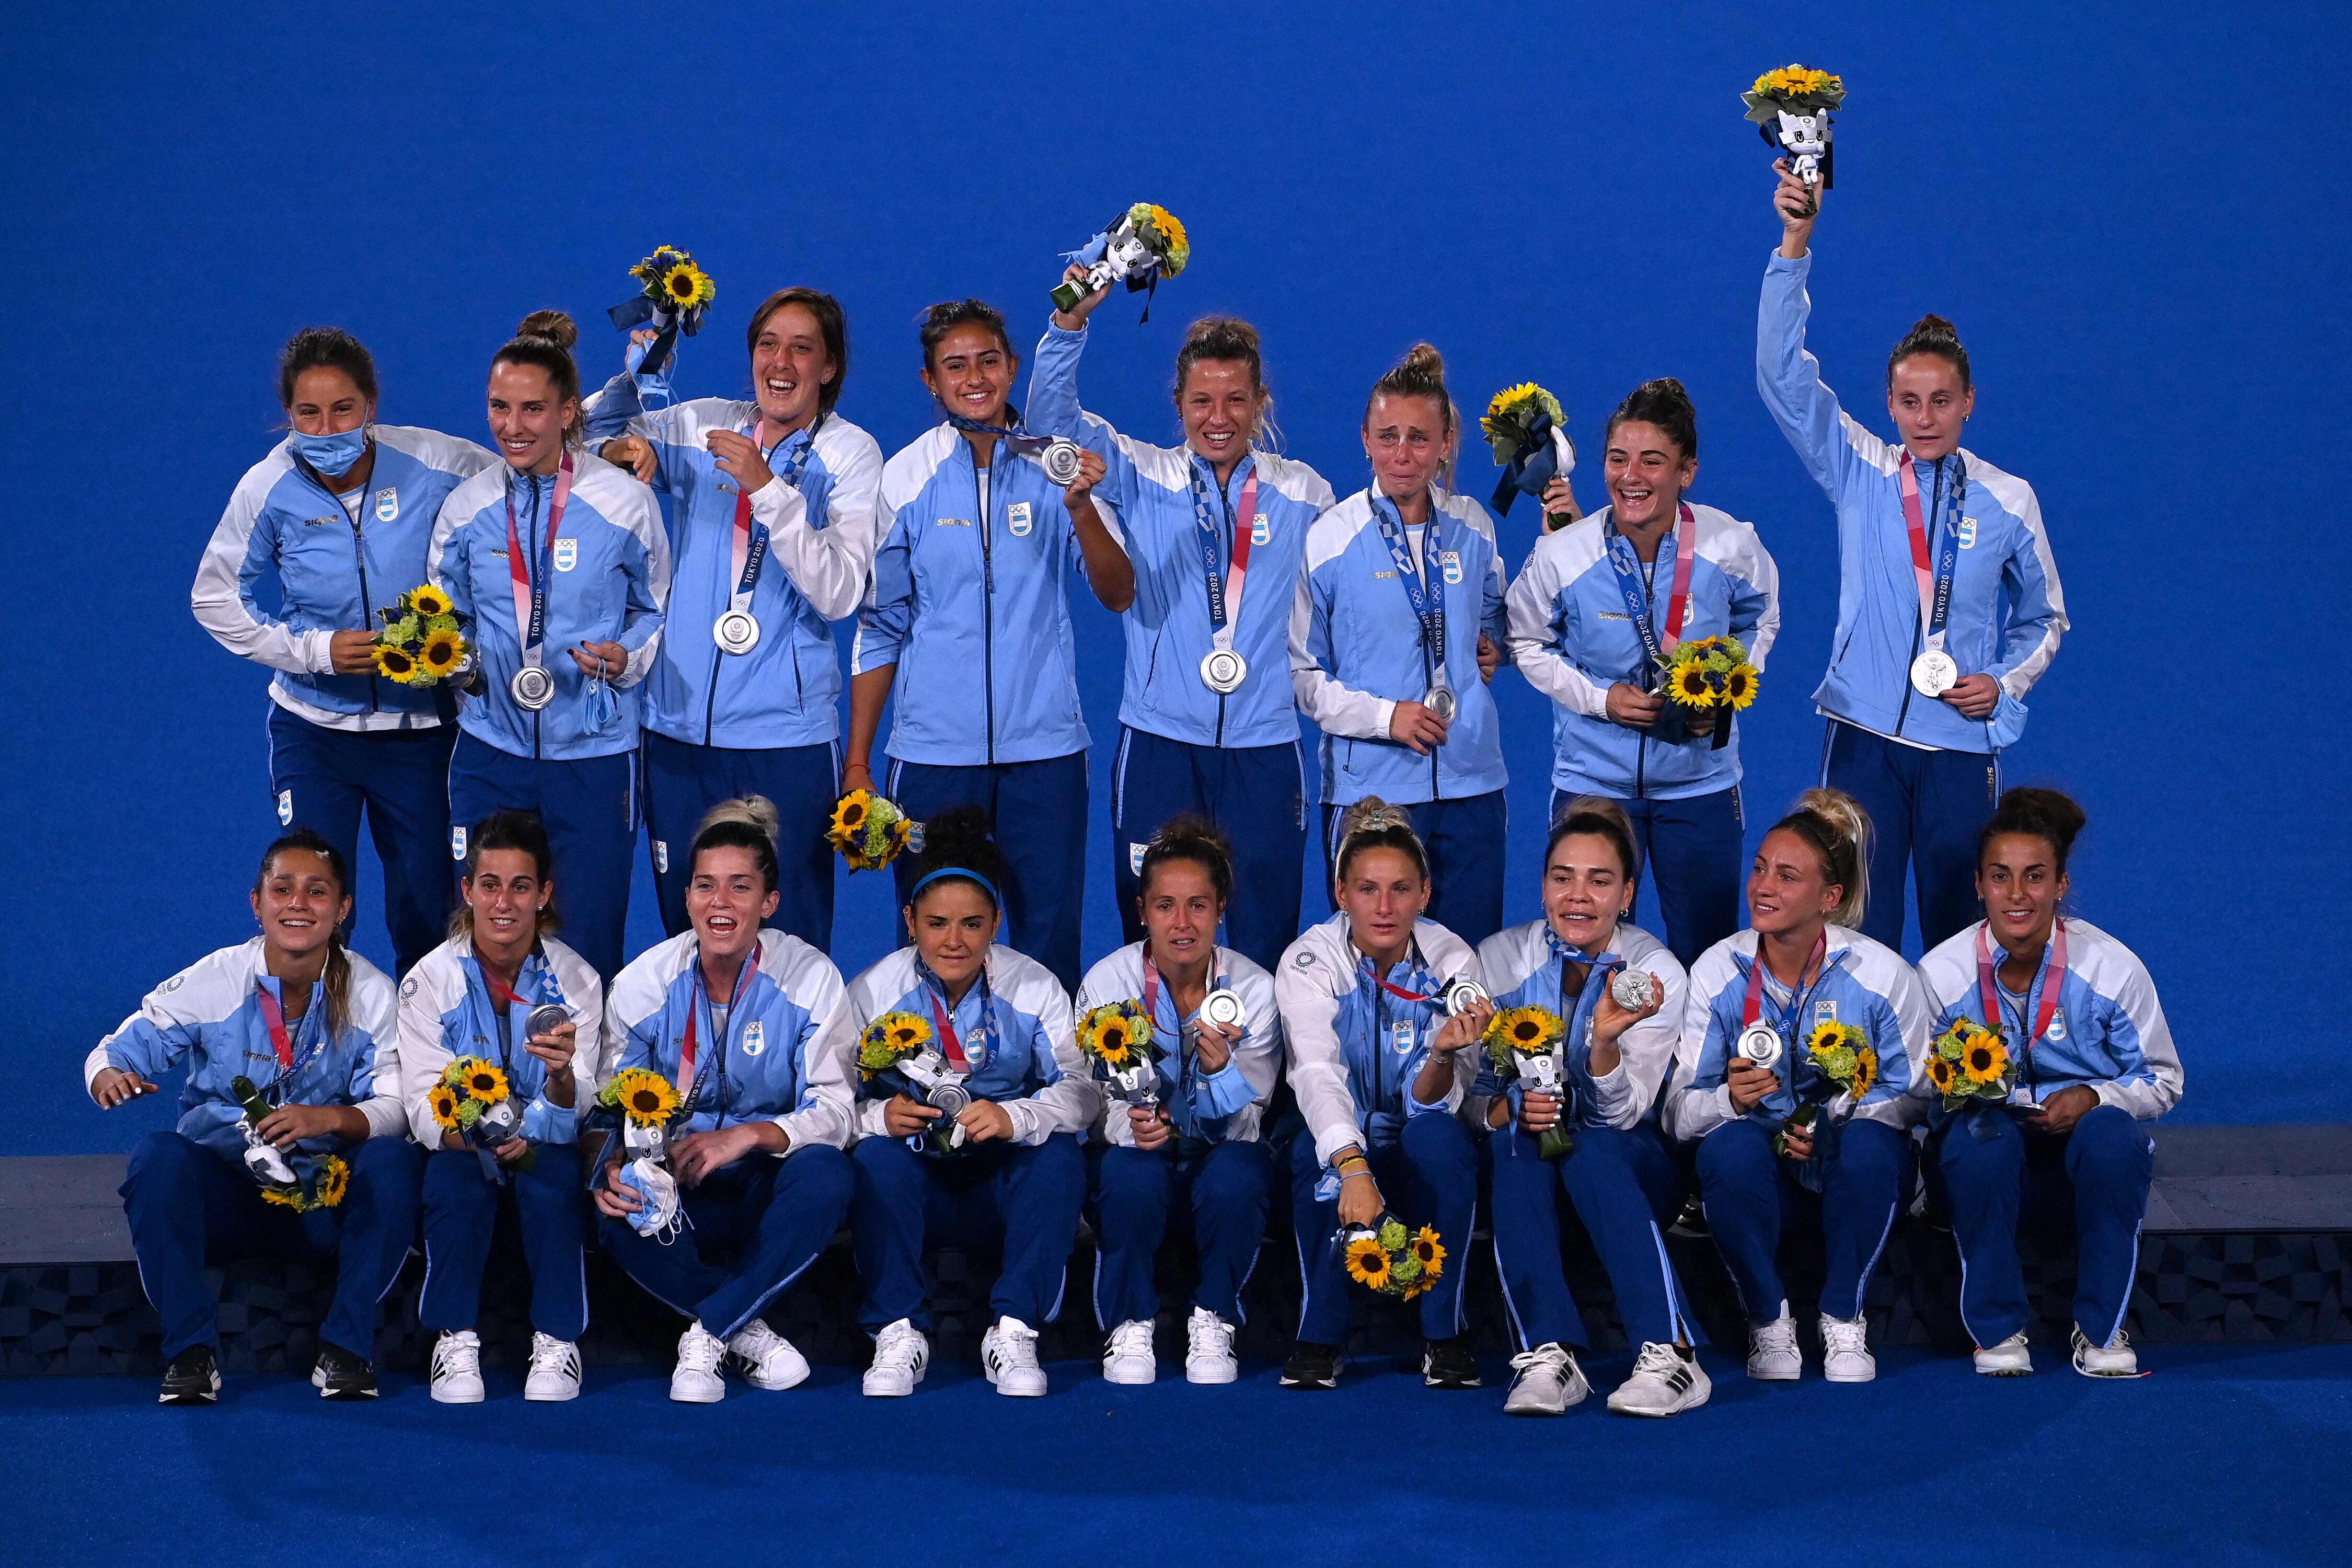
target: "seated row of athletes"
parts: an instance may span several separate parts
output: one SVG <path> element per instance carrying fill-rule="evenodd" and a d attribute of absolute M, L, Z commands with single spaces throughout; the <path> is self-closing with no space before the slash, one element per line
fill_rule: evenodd
<path fill-rule="evenodd" d="M 1155 1380 L 1156 1259 L 1172 1225 L 1190 1231 L 1199 1257 L 1183 1363 L 1190 1382 L 1232 1382 L 1240 1290 L 1258 1259 L 1285 1138 L 1304 1303 L 1283 1387 L 1334 1387 L 1351 1306 L 1338 1235 L 1389 1214 L 1433 1230 L 1457 1256 L 1418 1305 L 1430 1387 L 1479 1386 L 1463 1330 L 1464 1262 L 1485 1174 L 1495 1257 L 1517 1342 L 1507 1413 L 1557 1415 L 1586 1397 L 1583 1323 L 1561 1268 L 1562 1197 L 1591 1237 L 1636 1356 L 1610 1408 L 1664 1417 L 1706 1402 L 1711 1387 L 1663 1232 L 1683 1206 L 1687 1167 L 1749 1321 L 1748 1377 L 1795 1381 L 1803 1357 L 1776 1258 L 1784 1226 L 1817 1226 L 1828 1258 L 1818 1327 L 1829 1381 L 1868 1382 L 1867 1280 L 1923 1163 L 1965 1260 L 1960 1306 L 1983 1373 L 2030 1373 L 2020 1218 L 2071 1225 L 2078 1244 L 2073 1364 L 2088 1376 L 2132 1375 L 2137 1365 L 2123 1327 L 2154 1157 L 2143 1123 L 2178 1101 L 2182 1073 L 2149 977 L 2126 946 L 2060 909 L 2081 810 L 2056 791 L 2012 789 L 1979 836 L 1980 921 L 1912 965 L 1861 932 L 1868 823 L 1850 796 L 1815 789 L 1766 835 L 1746 886 L 1749 924 L 1685 969 L 1654 936 L 1626 922 L 1640 868 L 1629 819 L 1612 801 L 1573 800 L 1548 836 L 1541 918 L 1472 945 L 1430 919 L 1430 855 L 1404 812 L 1374 799 L 1349 808 L 1336 853 L 1335 916 L 1297 937 L 1272 974 L 1214 939 L 1237 889 L 1226 843 L 1202 818 L 1179 817 L 1150 840 L 1139 873 L 1143 939 L 1097 963 L 1073 999 L 1041 964 L 1000 942 L 1007 863 L 972 807 L 936 818 L 913 865 L 905 946 L 846 984 L 825 954 L 764 923 L 780 903 L 774 808 L 757 797 L 716 807 L 685 855 L 689 929 L 630 963 L 610 988 L 554 932 L 560 871 L 535 815 L 502 811 L 473 831 L 453 931 L 398 987 L 339 941 L 351 900 L 341 853 L 302 829 L 273 844 L 250 897 L 263 933 L 169 980 L 87 1058 L 86 1083 L 100 1106 L 121 1105 L 186 1060 L 180 1123 L 139 1143 L 122 1189 L 143 1283 L 163 1319 L 166 1403 L 210 1403 L 220 1388 L 206 1258 L 263 1251 L 340 1258 L 314 1381 L 329 1397 L 370 1397 L 375 1313 L 423 1217 L 434 1399 L 483 1399 L 477 1311 L 496 1217 L 509 1194 L 531 1285 L 529 1400 L 576 1396 L 586 1310 L 583 1221 L 635 1282 L 684 1316 L 670 1397 L 718 1401 L 729 1365 L 759 1389 L 792 1388 L 809 1365 L 761 1316 L 848 1220 L 873 1352 L 866 1394 L 909 1394 L 929 1362 L 925 1245 L 975 1242 L 1002 1257 L 982 1361 L 1000 1393 L 1043 1394 L 1036 1328 L 1057 1314 L 1080 1215 L 1091 1204 L 1105 1377 L 1124 1384 Z M 651 1228 L 618 1148 L 580 1141 L 579 1115 L 601 1084 L 635 1067 L 687 1085 L 690 1119 L 671 1156 L 685 1224 Z M 341 1205 L 300 1214 L 268 1205 L 245 1169 L 233 1076 L 278 1063 L 258 1134 L 289 1152 L 352 1149 Z M 2016 1110 L 1947 1116 L 1923 1075 L 1931 1036 L 1963 1016 L 2029 1042 Z M 944 1148 L 940 1109 L 860 1074 L 860 1037 L 891 1012 L 928 1018 L 971 1095 Z M 1106 1097 L 1074 1041 L 1074 1012 L 1137 997 L 1170 1047 L 1159 1105 Z M 1882 1067 L 1849 1118 L 1791 1129 L 1801 1037 L 1821 1019 L 1860 1027 Z M 429 1105 L 453 1055 L 493 1056 L 522 1100 L 522 1135 L 488 1158 Z M 1500 1006 L 1549 1006 L 1569 1022 L 1564 1096 L 1498 1083 L 1478 1044 Z M 1781 1037 L 1780 1062 L 1759 1067 L 1734 1046 L 1760 1022 Z M 1285 1067 L 1298 1121 L 1266 1123 Z M 1612 983 L 1622 968 L 1653 979 L 1635 1006 Z M 1487 994 L 1449 1014 L 1447 988 L 1466 976 Z M 1214 992 L 1239 998 L 1237 1023 L 1206 1014 Z M 1559 1123 L 1574 1130 L 1565 1153 L 1542 1146 Z"/>

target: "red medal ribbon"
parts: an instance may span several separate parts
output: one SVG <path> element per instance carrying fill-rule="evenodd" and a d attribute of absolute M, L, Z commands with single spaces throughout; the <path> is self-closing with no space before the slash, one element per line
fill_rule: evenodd
<path fill-rule="evenodd" d="M 2063 917 L 2055 921 L 2046 959 L 2046 970 L 2036 977 L 2042 988 L 2031 1036 L 2020 1046 L 2019 1056 L 2029 1059 L 2033 1047 L 2042 1037 L 2057 1012 L 2066 968 L 2067 940 Z M 1996 968 L 1991 956 L 1988 922 L 1979 927 L 1977 942 L 1980 997 L 1987 1027 L 2000 1030 L 2002 1015 L 1996 985 Z"/>
<path fill-rule="evenodd" d="M 1765 967 L 1762 948 L 1762 939 L 1759 934 L 1757 952 L 1749 971 L 1742 1017 L 1743 1028 L 1755 1024 L 1759 1018 Z M 1826 953 L 1826 931 L 1824 929 L 1805 967 L 1814 971 L 1814 984 L 1818 985 Z M 1793 1006 L 1801 1000 L 1799 986 L 1790 986 Z M 1804 970 L 1801 970 L 1799 985 L 1802 984 Z"/>

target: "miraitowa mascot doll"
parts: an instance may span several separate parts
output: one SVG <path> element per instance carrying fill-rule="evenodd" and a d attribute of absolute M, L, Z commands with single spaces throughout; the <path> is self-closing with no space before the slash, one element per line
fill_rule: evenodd
<path fill-rule="evenodd" d="M 1793 63 L 1759 77 L 1751 90 L 1743 95 L 1748 119 L 1758 124 L 1762 140 L 1789 160 L 1792 171 L 1809 186 L 1825 190 L 1832 185 L 1831 111 L 1843 106 L 1843 91 L 1842 78 Z"/>

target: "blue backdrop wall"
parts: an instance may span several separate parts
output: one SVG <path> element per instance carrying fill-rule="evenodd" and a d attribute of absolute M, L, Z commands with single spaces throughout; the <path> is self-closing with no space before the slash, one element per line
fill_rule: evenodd
<path fill-rule="evenodd" d="M 480 437 L 486 360 L 529 308 L 570 309 L 593 376 L 619 353 L 598 312 L 627 291 L 625 267 L 658 241 L 689 246 L 719 280 L 714 330 L 689 345 L 679 379 L 690 395 L 739 391 L 742 313 L 771 287 L 805 280 L 839 293 L 854 325 L 845 410 L 894 451 L 927 424 L 910 318 L 928 300 L 970 291 L 1002 303 L 1024 344 L 1041 329 L 1055 257 L 1129 199 L 1161 201 L 1190 225 L 1197 260 L 1143 326 L 1124 301 L 1103 310 L 1087 369 L 1088 401 L 1129 429 L 1174 440 L 1168 366 L 1192 315 L 1234 310 L 1261 324 L 1288 444 L 1346 493 L 1365 482 L 1355 429 L 1367 384 L 1418 336 L 1442 346 L 1465 407 L 1529 377 L 1558 391 L 1589 454 L 1613 401 L 1646 376 L 1680 375 L 1702 410 L 1700 498 L 1757 521 L 1782 569 L 1785 626 L 1747 738 L 1750 837 L 1815 774 L 1822 731 L 1810 704 L 1836 609 L 1832 520 L 1753 392 L 1754 299 L 1775 226 L 1767 159 L 1736 98 L 1758 71 L 1797 58 L 1846 76 L 1837 188 L 1816 243 L 1814 348 L 1866 419 L 1887 344 L 1928 308 L 1961 324 L 1983 388 L 1969 445 L 2038 488 L 2074 623 L 2007 774 L 2073 788 L 2093 817 L 2075 868 L 2075 905 L 2147 955 L 2182 1043 L 2189 1120 L 2328 1120 L 2348 1034 L 2333 999 L 2348 930 L 2341 663 L 2318 642 L 2352 584 L 2346 531 L 2325 500 L 2345 461 L 2346 13 L 2320 5 L 1551 7 L 1475 4 L 1236 8 L 737 5 L 685 14 L 600 3 L 486 6 L 432 0 L 367 15 L 315 5 L 54 7 L 9 18 L 11 146 L 0 184 L 19 262 L 11 372 L 0 380 L 13 564 L 0 744 L 0 1005 L 12 1023 L 8 1153 L 126 1148 L 166 1105 L 101 1116 L 77 1089 L 81 1054 L 165 973 L 251 929 L 243 893 L 270 831 L 261 674 L 211 645 L 186 610 L 195 558 L 239 474 L 276 440 L 272 356 L 296 327 L 341 322 L 374 348 L 387 418 Z M 1541 700 L 1508 673 L 1514 913 L 1532 913 L 1549 730 Z M 1112 946 L 1102 763 L 1116 732 L 1116 626 L 1085 604 L 1086 702 L 1097 743 L 1087 957 Z M 868 876 L 845 886 L 840 962 L 853 971 L 889 944 L 887 885 Z M 385 955 L 369 865 L 360 945 Z M 641 868 L 632 948 L 659 936 Z M 1504 531 L 1515 569 L 1536 526 L 1524 504 Z"/>

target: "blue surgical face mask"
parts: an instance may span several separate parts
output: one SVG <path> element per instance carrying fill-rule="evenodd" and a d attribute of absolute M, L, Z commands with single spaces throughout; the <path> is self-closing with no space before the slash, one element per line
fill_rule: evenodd
<path fill-rule="evenodd" d="M 295 452 L 321 475 L 331 477 L 345 473 L 364 455 L 369 438 L 369 426 L 364 425 L 352 430 L 321 435 L 310 435 L 299 432 L 291 433 L 289 438 Z"/>

